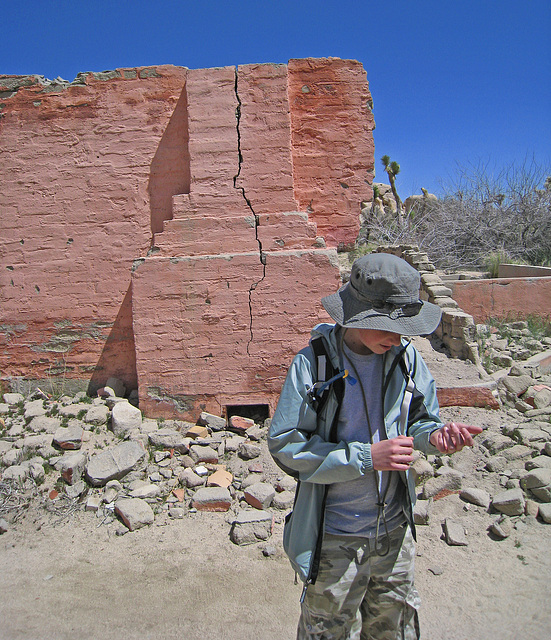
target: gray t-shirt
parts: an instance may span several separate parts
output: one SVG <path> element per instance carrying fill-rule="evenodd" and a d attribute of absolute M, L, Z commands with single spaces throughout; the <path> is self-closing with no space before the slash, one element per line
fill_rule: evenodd
<path fill-rule="evenodd" d="M 388 532 L 406 521 L 401 506 L 400 494 L 405 488 L 397 472 L 382 472 L 368 471 L 365 475 L 351 481 L 330 484 L 326 504 L 325 531 L 332 534 L 375 537 L 378 511 L 377 502 L 377 477 L 381 498 L 386 493 L 385 500 L 386 504 L 385 513 Z M 363 355 L 357 354 L 343 344 L 344 358 L 344 366 L 349 372 L 350 376 L 345 379 L 345 391 L 337 426 L 337 441 L 374 443 L 386 437 L 383 418 L 382 390 L 383 374 L 383 356 L 377 354 Z M 371 438 L 365 409 L 366 405 L 372 434 Z M 382 517 L 380 523 L 380 532 L 384 532 Z M 354 385 L 349 378 L 357 380 Z M 365 394 L 365 404 L 361 394 Z"/>

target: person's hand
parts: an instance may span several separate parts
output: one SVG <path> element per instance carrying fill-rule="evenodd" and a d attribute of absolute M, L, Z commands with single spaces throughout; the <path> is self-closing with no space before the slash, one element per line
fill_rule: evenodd
<path fill-rule="evenodd" d="M 474 441 L 472 436 L 482 432 L 482 428 L 477 426 L 468 425 L 461 423 L 450 422 L 446 424 L 439 429 L 433 432 L 430 437 L 430 442 L 442 453 L 451 453 L 459 451 L 465 446 L 473 446 Z"/>
<path fill-rule="evenodd" d="M 380 441 L 371 445 L 371 453 L 373 468 L 380 471 L 401 470 L 407 470 L 413 459 L 413 438 L 407 436 L 401 435 L 395 438 Z"/>

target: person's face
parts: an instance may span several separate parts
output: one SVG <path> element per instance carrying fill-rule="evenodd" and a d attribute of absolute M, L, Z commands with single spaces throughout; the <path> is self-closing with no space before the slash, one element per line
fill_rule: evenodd
<path fill-rule="evenodd" d="M 344 341 L 351 350 L 357 353 L 365 355 L 370 353 L 383 354 L 388 351 L 393 346 L 397 346 L 401 343 L 401 338 L 400 334 L 382 330 L 350 328 L 346 330 Z"/>

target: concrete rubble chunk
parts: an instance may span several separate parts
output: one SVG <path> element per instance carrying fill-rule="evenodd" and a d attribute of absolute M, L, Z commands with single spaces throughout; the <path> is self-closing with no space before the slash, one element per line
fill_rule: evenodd
<path fill-rule="evenodd" d="M 11 406 L 14 406 L 24 401 L 24 396 L 20 393 L 5 393 L 4 392 L 3 397 L 4 402 Z"/>
<path fill-rule="evenodd" d="M 183 487 L 195 488 L 201 486 L 205 484 L 205 478 L 195 473 L 191 468 L 187 468 L 180 472 L 178 476 L 180 483 Z"/>
<path fill-rule="evenodd" d="M 551 502 L 539 505 L 539 515 L 543 521 L 544 522 L 548 524 L 551 524 Z"/>
<path fill-rule="evenodd" d="M 61 419 L 54 417 L 49 417 L 45 415 L 41 416 L 37 416 L 32 419 L 28 426 L 33 432 L 37 433 L 44 432 L 52 434 L 61 426 Z"/>
<path fill-rule="evenodd" d="M 246 433 L 248 429 L 249 429 L 255 426 L 255 423 L 253 419 L 235 415 L 231 417 L 229 423 L 231 429 L 239 433 Z"/>
<path fill-rule="evenodd" d="M 64 454 L 55 464 L 55 468 L 59 471 L 63 479 L 70 485 L 75 484 L 80 481 L 84 473 L 88 458 L 86 453 L 81 451 L 75 451 L 73 452 Z"/>
<path fill-rule="evenodd" d="M 135 429 L 139 429 L 142 422 L 142 414 L 140 410 L 129 403 L 125 401 L 123 402 L 118 402 L 113 406 L 111 420 L 112 429 L 114 434 L 119 437 L 123 437 L 128 433 Z"/>
<path fill-rule="evenodd" d="M 44 402 L 42 398 L 25 403 L 25 407 L 24 416 L 26 420 L 39 416 L 45 415 L 48 412 L 44 406 Z"/>
<path fill-rule="evenodd" d="M 88 495 L 85 508 L 86 511 L 97 512 L 101 504 L 101 496 L 97 495 Z"/>
<path fill-rule="evenodd" d="M 415 504 L 413 511 L 414 524 L 418 525 L 425 525 L 429 524 L 432 500 L 428 500 L 418 499 Z"/>
<path fill-rule="evenodd" d="M 96 426 L 107 424 L 109 417 L 110 412 L 107 406 L 103 405 L 97 405 L 91 407 L 87 412 L 84 418 L 84 422 L 89 424 L 98 425 Z"/>
<path fill-rule="evenodd" d="M 465 531 L 463 525 L 447 517 L 444 522 L 443 527 L 446 543 L 451 546 L 467 546 L 468 543 Z"/>
<path fill-rule="evenodd" d="M 79 426 L 74 425 L 66 428 L 64 426 L 57 429 L 53 437 L 53 443 L 60 448 L 66 450 L 76 450 L 81 448 L 84 430 Z"/>
<path fill-rule="evenodd" d="M 427 480 L 423 487 L 422 494 L 423 499 L 433 498 L 443 491 L 453 492 L 461 490 L 462 478 L 460 474 L 452 473 L 445 473 L 437 477 L 431 478 Z"/>
<path fill-rule="evenodd" d="M 534 398 L 534 405 L 536 409 L 542 409 L 551 406 L 551 388 L 546 387 L 536 392 Z"/>
<path fill-rule="evenodd" d="M 243 437 L 238 435 L 227 438 L 225 442 L 225 451 L 229 453 L 236 452 L 240 449 L 238 448 L 247 440 Z"/>
<path fill-rule="evenodd" d="M 249 504 L 257 509 L 265 509 L 269 508 L 276 493 L 275 489 L 270 483 L 258 482 L 247 488 L 244 492 L 245 499 Z"/>
<path fill-rule="evenodd" d="M 225 430 L 227 425 L 225 418 L 211 414 L 206 412 L 202 412 L 197 422 L 200 425 L 208 427 L 214 431 Z"/>
<path fill-rule="evenodd" d="M 460 494 L 460 498 L 470 503 L 487 509 L 490 505 L 491 501 L 491 497 L 489 493 L 483 489 L 479 488 L 471 488 L 473 487 L 463 489 Z"/>
<path fill-rule="evenodd" d="M 507 448 L 511 447 L 514 443 L 509 437 L 499 433 L 488 433 L 479 435 L 479 442 L 489 451 L 491 455 L 495 455 Z"/>
<path fill-rule="evenodd" d="M 534 450 L 526 445 L 516 444 L 511 447 L 502 451 L 503 457 L 509 462 L 517 460 L 521 460 L 525 458 L 533 456 Z"/>
<path fill-rule="evenodd" d="M 10 480 L 18 482 L 24 482 L 27 478 L 29 474 L 29 468 L 25 465 L 12 465 L 3 471 L 2 476 L 2 480 Z"/>
<path fill-rule="evenodd" d="M 243 510 L 238 513 L 232 525 L 230 533 L 230 538 L 236 545 L 246 545 L 269 539 L 272 534 L 274 522 L 273 515 L 267 511 L 247 510 Z"/>
<path fill-rule="evenodd" d="M 238 452 L 240 457 L 246 460 L 254 459 L 260 456 L 262 452 L 261 448 L 257 445 L 249 442 L 242 442 L 239 447 Z"/>
<path fill-rule="evenodd" d="M 115 513 L 120 517 L 127 528 L 132 531 L 153 523 L 154 521 L 154 513 L 150 505 L 144 500 L 137 498 L 121 498 L 115 502 Z"/>
<path fill-rule="evenodd" d="M 190 450 L 190 454 L 192 458 L 196 464 L 201 463 L 207 463 L 214 464 L 218 463 L 219 456 L 217 451 L 210 446 L 196 445 L 191 445 Z"/>
<path fill-rule="evenodd" d="M 294 492 L 296 489 L 297 481 L 291 476 L 286 474 L 280 478 L 275 482 L 275 487 L 276 491 L 280 492 L 285 491 L 290 491 Z"/>
<path fill-rule="evenodd" d="M 0 535 L 1 535 L 9 531 L 10 527 L 9 523 L 3 518 L 0 518 Z"/>
<path fill-rule="evenodd" d="M 204 487 L 197 490 L 192 499 L 191 505 L 199 511 L 225 512 L 230 509 L 232 500 L 230 492 L 227 488 L 219 487 Z"/>
<path fill-rule="evenodd" d="M 410 470 L 413 476 L 416 485 L 434 476 L 434 469 L 432 465 L 423 457 L 418 457 L 410 466 Z"/>
<path fill-rule="evenodd" d="M 8 467 L 17 464 L 21 461 L 22 455 L 22 449 L 12 449 L 10 444 L 6 443 L 6 444 L 10 448 L 6 449 L 2 448 L 2 454 L 1 459 L 4 466 Z"/>
<path fill-rule="evenodd" d="M 126 387 L 123 382 L 119 379 L 115 377 L 110 377 L 106 382 L 105 386 L 113 390 L 115 396 L 120 398 L 124 398 L 126 394 Z"/>
<path fill-rule="evenodd" d="M 495 496 L 492 501 L 492 507 L 505 515 L 514 516 L 522 515 L 524 513 L 525 505 L 525 499 L 522 490 L 518 488 L 503 491 Z"/>
<path fill-rule="evenodd" d="M 510 518 L 506 515 L 502 515 L 492 523 L 489 528 L 490 532 L 500 539 L 504 539 L 510 536 L 513 530 L 513 526 Z"/>
<path fill-rule="evenodd" d="M 80 480 L 75 483 L 67 485 L 65 488 L 65 492 L 68 497 L 72 499 L 76 499 L 80 496 L 86 491 L 87 487 L 86 483 Z"/>
<path fill-rule="evenodd" d="M 499 383 L 503 385 L 508 392 L 518 397 L 525 393 L 532 384 L 533 384 L 534 380 L 531 376 L 527 375 L 514 376 L 508 375 L 500 379 Z"/>
<path fill-rule="evenodd" d="M 293 506 L 295 498 L 295 491 L 283 491 L 281 492 L 276 492 L 272 500 L 271 505 L 272 508 L 284 511 L 291 509 Z"/>
<path fill-rule="evenodd" d="M 130 494 L 132 498 L 150 499 L 160 497 L 161 495 L 161 488 L 156 484 L 151 483 L 147 483 L 142 486 L 131 491 Z"/>
<path fill-rule="evenodd" d="M 183 454 L 188 453 L 189 449 L 190 439 L 186 437 L 181 433 L 175 430 L 169 429 L 159 429 L 148 434 L 149 441 L 152 446 L 161 448 L 167 450 L 173 450 Z"/>
<path fill-rule="evenodd" d="M 532 470 L 523 477 L 521 481 L 521 486 L 526 489 L 532 489 L 546 486 L 551 484 L 551 468 L 540 467 Z"/>
<path fill-rule="evenodd" d="M 147 454 L 145 450 L 139 443 L 132 441 L 128 441 L 120 444 L 110 449 L 105 450 L 98 454 L 91 457 L 86 467 L 86 476 L 91 485 L 96 487 L 105 485 L 109 480 L 122 478 L 133 469 L 139 467 L 145 460 Z"/>
<path fill-rule="evenodd" d="M 526 461 L 525 466 L 525 470 L 530 470 L 538 468 L 551 468 L 551 457 L 548 455 L 541 455 L 530 459 Z"/>

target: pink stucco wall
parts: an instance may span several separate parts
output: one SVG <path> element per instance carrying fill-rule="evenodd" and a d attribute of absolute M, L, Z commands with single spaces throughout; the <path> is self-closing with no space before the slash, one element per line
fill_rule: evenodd
<path fill-rule="evenodd" d="M 140 386 L 140 404 L 152 413 L 179 414 L 184 404 L 192 413 L 205 406 L 215 409 L 230 403 L 273 403 L 291 353 L 303 343 L 311 324 L 323 317 L 318 297 L 339 284 L 334 252 L 323 247 L 322 235 L 328 247 L 351 245 L 358 233 L 360 201 L 370 199 L 373 174 L 373 121 L 365 70 L 355 60 L 293 60 L 287 65 L 256 65 L 199 70 L 162 66 L 83 75 L 67 87 L 41 83 L 38 78 L 1 76 L 0 159 L 2 237 L 0 241 L 0 367 L 2 379 L 64 377 L 98 388 L 110 375 L 120 377 L 130 389 Z M 207 337 L 214 356 L 202 352 Z"/>
<path fill-rule="evenodd" d="M 517 278 L 504 278 L 481 280 L 467 280 L 448 282 L 447 284 L 452 290 L 452 297 L 463 311 L 473 316 L 475 322 L 482 323 L 491 318 L 521 318 L 532 315 L 551 318 L 551 277 L 519 277 Z"/>

